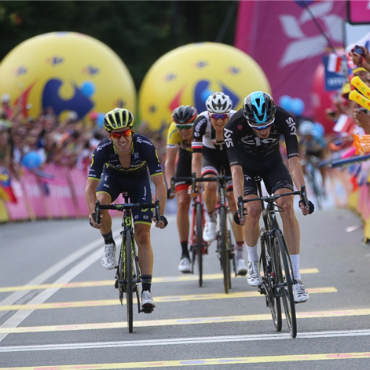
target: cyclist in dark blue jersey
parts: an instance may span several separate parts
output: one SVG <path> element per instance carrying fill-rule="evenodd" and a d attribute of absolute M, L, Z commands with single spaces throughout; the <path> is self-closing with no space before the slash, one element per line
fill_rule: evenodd
<path fill-rule="evenodd" d="M 115 108 L 104 116 L 104 127 L 109 136 L 99 143 L 95 149 L 92 157 L 85 194 L 88 207 L 90 212 L 89 216 L 91 225 L 100 230 L 105 242 L 104 252 L 101 262 L 104 268 L 113 269 L 116 265 L 116 247 L 112 235 L 112 221 L 108 210 L 102 210 L 101 222 L 97 225 L 94 219 L 95 201 L 99 200 L 102 205 L 110 204 L 124 191 L 128 192 L 131 203 L 149 203 L 153 202 L 150 184 L 150 177 L 154 184 L 156 198 L 159 199 L 162 215 L 165 208 L 167 192 L 157 152 L 152 142 L 142 135 L 134 134 L 133 128 L 134 118 L 131 112 L 126 109 Z M 133 209 L 135 239 L 138 246 L 138 254 L 140 267 L 142 275 L 142 306 L 156 306 L 151 294 L 151 287 L 153 264 L 153 255 L 150 238 L 150 232 L 153 215 L 151 209 L 145 210 Z M 156 227 L 163 228 L 168 224 L 165 216 L 160 220 L 153 219 Z"/>
<path fill-rule="evenodd" d="M 230 120 L 224 128 L 224 138 L 226 143 L 228 156 L 232 174 L 235 200 L 242 194 L 245 199 L 257 197 L 257 191 L 254 176 L 260 174 L 269 193 L 279 194 L 294 191 L 293 182 L 298 190 L 305 184 L 301 165 L 299 159 L 296 123 L 293 117 L 283 109 L 275 106 L 273 99 L 269 94 L 257 90 L 246 97 L 243 106 Z M 291 257 L 295 279 L 293 287 L 296 303 L 306 302 L 309 297 L 302 282 L 299 269 L 300 261 L 300 234 L 299 225 L 294 212 L 293 201 L 293 196 L 287 196 L 279 199 L 275 202 L 285 210 L 280 213 L 282 219 L 284 234 Z M 261 202 L 248 202 L 246 206 L 248 215 L 244 220 L 244 231 L 248 252 L 248 283 L 253 286 L 257 286 L 261 284 L 258 262 L 257 245 L 260 233 L 259 224 L 261 212 Z M 279 147 L 279 142 L 282 135 L 284 136 L 287 151 L 289 171 L 285 165 Z M 309 212 L 300 200 L 299 205 L 304 215 L 314 212 L 314 205 L 309 201 Z M 241 223 L 238 210 L 234 218 L 237 223 Z"/>

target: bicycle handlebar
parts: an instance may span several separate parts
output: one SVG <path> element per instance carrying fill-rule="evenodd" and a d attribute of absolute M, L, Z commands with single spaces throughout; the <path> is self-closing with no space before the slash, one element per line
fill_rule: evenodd
<path fill-rule="evenodd" d="M 238 208 L 240 216 L 242 223 L 244 220 L 243 209 L 244 203 L 246 203 L 254 201 L 263 201 L 267 203 L 273 203 L 278 199 L 285 196 L 294 195 L 300 195 L 305 206 L 308 211 L 309 209 L 309 204 L 307 196 L 307 193 L 304 185 L 302 185 L 300 191 L 296 191 L 287 193 L 278 194 L 274 194 L 267 196 L 258 197 L 249 199 L 243 199 L 241 195 L 239 195 L 238 200 Z"/>
<path fill-rule="evenodd" d="M 159 200 L 157 199 L 156 198 L 155 203 L 134 203 L 118 204 L 100 205 L 100 202 L 97 200 L 95 203 L 95 223 L 99 224 L 100 222 L 100 210 L 103 209 L 109 209 L 113 210 L 122 211 L 122 213 L 125 209 L 142 208 L 146 208 L 155 209 L 154 212 L 154 217 L 157 219 L 158 223 L 161 219 L 160 214 Z"/>
<path fill-rule="evenodd" d="M 173 191 L 175 186 L 175 182 L 178 181 L 188 181 L 190 180 L 192 184 L 191 187 L 192 187 L 192 191 L 195 192 L 196 184 L 198 182 L 214 182 L 225 181 L 229 181 L 233 178 L 230 176 L 224 176 L 224 175 L 213 177 L 205 177 L 197 178 L 195 172 L 193 172 L 191 178 L 190 176 L 186 177 L 171 177 L 171 194 Z"/>

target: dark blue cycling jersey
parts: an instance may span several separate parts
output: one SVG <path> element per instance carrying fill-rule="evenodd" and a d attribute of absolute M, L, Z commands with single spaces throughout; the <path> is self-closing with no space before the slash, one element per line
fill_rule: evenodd
<path fill-rule="evenodd" d="M 158 158 L 157 152 L 152 142 L 145 137 L 139 134 L 134 134 L 132 140 L 131 162 L 129 168 L 123 168 L 121 164 L 117 153 L 112 142 L 107 138 L 98 144 L 94 151 L 88 176 L 89 179 L 94 179 L 99 180 L 102 174 L 102 172 L 116 177 L 125 177 L 126 179 L 139 180 L 144 180 L 148 175 L 148 169 L 151 176 L 157 175 L 162 173 L 160 162 Z"/>

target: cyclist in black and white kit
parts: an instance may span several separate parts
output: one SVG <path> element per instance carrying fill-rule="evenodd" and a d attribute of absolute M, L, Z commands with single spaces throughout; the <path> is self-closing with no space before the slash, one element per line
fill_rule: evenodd
<path fill-rule="evenodd" d="M 100 223 L 96 224 L 94 219 L 95 203 L 97 199 L 103 205 L 110 204 L 124 191 L 128 192 L 131 203 L 153 203 L 149 175 L 155 186 L 155 194 L 160 203 L 161 215 L 165 208 L 167 192 L 157 152 L 152 142 L 142 135 L 134 134 L 133 130 L 134 118 L 129 110 L 116 108 L 105 115 L 104 120 L 104 127 L 109 136 L 99 143 L 95 149 L 93 154 L 85 192 L 87 204 L 90 212 L 89 217 L 91 226 L 100 230 L 105 243 L 104 252 L 101 262 L 106 269 L 114 269 L 116 265 L 116 247 L 112 235 L 112 221 L 108 210 L 102 210 L 102 218 Z M 150 238 L 150 232 L 153 215 L 152 210 L 134 209 L 132 211 L 134 220 L 135 240 L 138 246 L 138 253 L 142 282 L 142 307 L 152 308 L 156 306 L 150 291 L 151 287 L 153 264 L 153 255 Z M 167 225 L 167 219 L 162 215 L 160 220 L 153 219 L 156 227 L 163 228 Z"/>
<path fill-rule="evenodd" d="M 242 194 L 245 199 L 257 197 L 257 191 L 254 176 L 260 174 L 269 194 L 277 194 L 294 191 L 293 182 L 298 190 L 305 184 L 301 165 L 299 159 L 296 123 L 293 117 L 283 109 L 275 106 L 273 99 L 269 94 L 260 91 L 256 91 L 247 96 L 244 101 L 243 108 L 238 111 L 227 124 L 224 129 L 224 136 L 232 174 L 235 200 Z M 293 196 L 285 196 L 276 201 L 277 205 L 285 209 L 280 214 L 282 219 L 284 236 L 291 256 L 295 280 L 293 284 L 295 301 L 299 303 L 307 301 L 309 297 L 302 282 L 299 269 L 300 261 L 300 234 L 299 225 L 294 212 L 293 201 Z M 258 262 L 257 245 L 260 233 L 259 223 L 261 212 L 261 202 L 246 202 L 247 215 L 242 223 L 237 210 L 234 217 L 236 223 L 243 224 L 248 253 L 248 283 L 253 286 L 257 286 L 261 284 Z M 285 137 L 289 170 L 284 164 L 279 145 L 281 134 Z M 315 208 L 309 200 L 309 212 L 301 200 L 299 205 L 304 215 L 312 213 Z"/>
<path fill-rule="evenodd" d="M 221 92 L 216 92 L 208 97 L 206 104 L 207 110 L 201 113 L 194 123 L 194 130 L 192 146 L 193 151 L 192 158 L 192 172 L 195 172 L 197 176 L 212 177 L 219 176 L 221 169 L 224 169 L 226 176 L 231 176 L 230 168 L 223 135 L 223 129 L 225 125 L 235 112 L 232 108 L 232 102 L 229 96 Z M 206 210 L 206 222 L 203 234 L 203 239 L 208 242 L 214 241 L 216 237 L 216 225 L 217 215 L 215 210 L 217 199 L 217 188 L 218 186 L 216 182 L 206 182 L 202 184 L 204 188 L 203 198 Z M 244 240 L 243 229 L 239 226 L 233 223 L 233 229 L 237 245 L 236 262 L 236 273 L 240 275 L 246 275 L 247 268 L 243 253 L 245 244 Z M 227 194 L 230 210 L 234 213 L 236 209 L 231 180 L 227 184 Z"/>

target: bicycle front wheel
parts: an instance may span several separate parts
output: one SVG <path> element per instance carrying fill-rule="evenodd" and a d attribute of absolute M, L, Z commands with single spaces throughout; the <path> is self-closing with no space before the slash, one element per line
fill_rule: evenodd
<path fill-rule="evenodd" d="M 277 263 L 281 263 L 281 268 L 278 268 L 277 270 L 279 274 L 279 283 L 281 283 L 281 295 L 284 307 L 285 315 L 290 332 L 291 337 L 295 338 L 297 334 L 297 329 L 296 314 L 292 283 L 293 271 L 290 256 L 283 236 L 280 230 L 276 230 L 274 238 L 275 255 Z M 284 275 L 282 274 L 282 267 L 284 272 Z"/>
<path fill-rule="evenodd" d="M 196 247 L 198 263 L 199 283 L 199 287 L 202 287 L 203 277 L 203 250 L 202 229 L 202 207 L 200 203 L 199 202 L 196 206 Z"/>
<path fill-rule="evenodd" d="M 133 333 L 133 274 L 132 267 L 133 263 L 132 256 L 132 241 L 133 243 L 132 237 L 131 230 L 126 230 L 125 247 L 125 252 L 124 275 L 124 279 L 126 283 L 126 300 L 127 318 L 127 322 L 129 333 Z"/>
<path fill-rule="evenodd" d="M 226 211 L 225 207 L 220 207 L 220 236 L 221 258 L 221 264 L 223 272 L 224 288 L 225 294 L 229 294 L 229 287 L 231 286 L 230 267 L 230 263 L 228 247 L 227 228 Z"/>
<path fill-rule="evenodd" d="M 260 258 L 263 269 L 264 275 L 262 279 L 263 283 L 263 288 L 265 289 L 266 299 L 266 304 L 270 309 L 272 318 L 276 331 L 281 331 L 282 327 L 282 314 L 281 307 L 280 294 L 276 287 L 277 281 L 276 270 L 281 271 L 280 261 L 275 259 L 275 257 L 271 250 L 270 246 L 267 239 L 266 240 L 266 235 L 262 235 L 260 239 L 261 245 L 261 256 Z"/>

